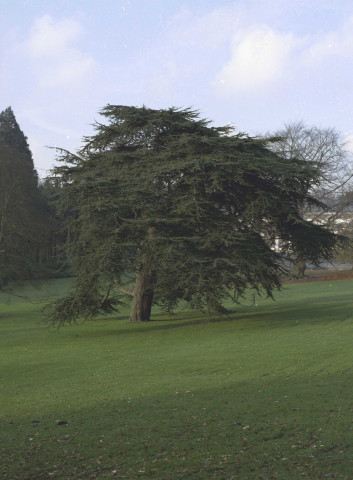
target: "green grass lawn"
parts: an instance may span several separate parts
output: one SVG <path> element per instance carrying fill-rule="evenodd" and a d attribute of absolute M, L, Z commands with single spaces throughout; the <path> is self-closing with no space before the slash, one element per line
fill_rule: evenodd
<path fill-rule="evenodd" d="M 82 479 L 213 479 L 238 480 L 353 479 L 353 280 L 288 285 L 277 296 L 277 302 L 257 297 L 255 305 L 236 308 L 231 317 L 216 321 L 184 311 L 170 318 L 156 311 L 150 324 L 128 324 L 126 311 L 104 319 L 54 331 L 39 323 L 41 302 L 68 287 L 63 279 L 34 291 L 29 287 L 21 293 L 31 296 L 33 304 L 18 298 L 0 297 L 0 408 L 1 420 L 0 443 L 0 476 L 1 480 Z"/>

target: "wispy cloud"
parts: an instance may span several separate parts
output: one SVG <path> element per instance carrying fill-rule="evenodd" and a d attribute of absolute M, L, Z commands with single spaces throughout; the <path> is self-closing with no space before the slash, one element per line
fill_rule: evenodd
<path fill-rule="evenodd" d="M 306 51 L 304 55 L 306 62 L 316 65 L 326 60 L 329 60 L 333 58 L 351 58 L 353 53 L 353 17 L 350 17 L 343 25 L 341 29 L 327 33 L 318 38 L 314 41 L 312 43 Z"/>
<path fill-rule="evenodd" d="M 77 45 L 79 39 L 83 36 L 84 32 L 82 27 L 78 21 L 69 19 L 60 20 L 56 20 L 48 14 L 36 20 L 31 30 L 30 35 L 25 45 L 25 50 L 33 64 L 34 69 L 42 86 L 50 86 L 50 87 L 78 82 L 95 67 L 95 62 L 92 57 L 82 52 Z"/>

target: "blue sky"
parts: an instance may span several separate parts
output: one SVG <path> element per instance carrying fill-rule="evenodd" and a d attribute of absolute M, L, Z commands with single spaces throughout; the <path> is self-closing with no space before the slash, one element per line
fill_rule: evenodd
<path fill-rule="evenodd" d="M 0 111 L 11 105 L 21 127 L 28 138 L 38 172 L 42 177 L 54 164 L 55 152 L 45 147 L 54 146 L 75 150 L 80 147 L 82 137 L 93 132 L 91 124 L 99 119 L 98 110 L 108 103 L 140 106 L 144 104 L 152 108 L 193 107 L 217 125 L 232 123 L 238 130 L 252 134 L 263 133 L 281 128 L 285 123 L 302 120 L 308 124 L 323 127 L 335 127 L 353 144 L 353 3 L 349 0 L 248 0 L 244 1 L 208 0 L 0 0 Z"/>

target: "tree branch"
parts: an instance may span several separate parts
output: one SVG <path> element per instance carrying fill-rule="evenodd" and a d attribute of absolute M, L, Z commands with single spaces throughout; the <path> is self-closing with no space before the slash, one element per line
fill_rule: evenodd
<path fill-rule="evenodd" d="M 132 296 L 134 295 L 134 292 L 131 290 L 127 289 L 123 286 L 121 285 L 116 281 L 114 281 L 114 284 L 117 289 L 126 294 Z"/>
<path fill-rule="evenodd" d="M 111 285 L 112 284 L 110 284 L 105 295 L 102 300 L 101 305 L 102 306 L 107 299 L 110 293 Z"/>

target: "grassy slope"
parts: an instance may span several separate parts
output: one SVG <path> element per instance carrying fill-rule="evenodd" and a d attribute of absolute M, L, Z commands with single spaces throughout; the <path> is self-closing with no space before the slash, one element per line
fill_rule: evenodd
<path fill-rule="evenodd" d="M 159 479 L 298 479 L 353 478 L 353 403 L 352 362 L 353 311 L 352 280 L 340 281 L 287 286 L 274 302 L 259 298 L 256 305 L 238 309 L 230 319 L 211 323 L 202 317 L 184 312 L 169 320 L 157 313 L 150 324 L 134 325 L 127 323 L 123 312 L 115 318 L 106 319 L 54 332 L 39 324 L 38 305 L 15 300 L 10 303 L 0 299 L 0 410 L 1 420 L 0 479 L 88 479 L 92 478 Z M 62 280 L 36 292 L 38 300 L 66 286 Z M 66 420 L 68 425 L 57 425 L 57 420 Z"/>

